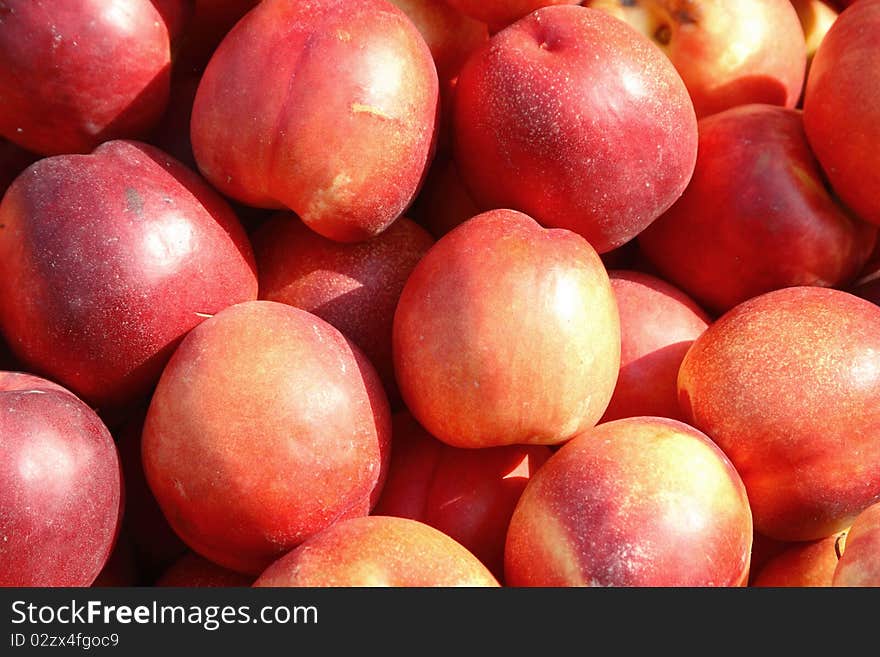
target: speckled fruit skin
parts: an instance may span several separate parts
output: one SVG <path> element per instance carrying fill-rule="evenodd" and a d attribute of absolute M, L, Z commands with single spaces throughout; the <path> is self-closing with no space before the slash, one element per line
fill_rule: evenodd
<path fill-rule="evenodd" d="M 255 582 L 255 587 L 498 587 L 497 580 L 476 557 L 450 537 L 423 523 L 409 519 L 374 515 L 341 521 L 315 536 L 268 567 Z"/>
<path fill-rule="evenodd" d="M 388 403 L 377 374 L 364 355 L 337 330 L 313 314 L 287 305 L 268 301 L 253 301 L 230 307 L 198 326 L 185 338 L 167 366 L 151 400 L 143 431 L 142 456 L 148 483 L 172 527 L 194 551 L 220 565 L 247 574 L 258 574 L 272 562 L 313 534 L 346 517 L 366 515 L 374 505 L 384 481 L 389 454 L 391 425 Z"/>
<path fill-rule="evenodd" d="M 793 108 L 799 100 L 804 81 L 807 55 L 805 37 L 796 11 L 789 0 L 639 0 L 633 3 L 620 0 L 594 0 L 585 4 L 605 11 L 627 22 L 649 38 L 665 53 L 681 76 L 692 99 L 698 117 L 705 117 L 735 106 L 753 103 L 765 103 Z"/>
<path fill-rule="evenodd" d="M 835 568 L 832 579 L 832 587 L 880 587 L 880 501 L 861 511 L 853 523 L 847 535 L 844 551 Z"/>
<path fill-rule="evenodd" d="M 768 560 L 754 576 L 751 586 L 758 587 L 831 587 L 834 572 L 846 541 L 846 531 L 818 540 L 792 543 L 777 555 Z"/>
<path fill-rule="evenodd" d="M 354 244 L 337 242 L 323 237 L 306 227 L 297 217 L 284 213 L 274 217 L 260 227 L 252 237 L 258 267 L 260 298 L 289 304 L 310 312 L 332 324 L 361 348 L 377 370 L 390 397 L 396 402 L 399 396 L 394 376 L 391 341 L 393 316 L 406 280 L 417 263 L 435 241 L 426 230 L 404 217 L 397 220 L 383 233 L 369 240 Z"/>
<path fill-rule="evenodd" d="M 179 339 L 206 317 L 233 303 L 257 298 L 257 279 L 250 243 L 227 203 L 196 175 L 159 150 L 139 142 L 115 141 L 102 144 L 91 155 L 62 155 L 41 160 L 20 174 L 0 203 L 0 327 L 15 355 L 32 371 L 62 383 L 88 403 L 101 409 L 125 405 L 150 392 Z"/>
<path fill-rule="evenodd" d="M 601 422 L 605 422 L 626 417 L 655 416 L 682 419 L 678 401 L 677 380 L 680 364 L 693 341 L 705 331 L 712 319 L 699 306 L 682 291 L 655 276 L 635 271 L 609 270 L 609 276 L 620 316 L 621 348 L 620 368 L 615 389 Z"/>
<path fill-rule="evenodd" d="M 241 574 L 222 567 L 194 553 L 190 552 L 182 556 L 163 573 L 155 582 L 155 586 L 160 587 L 250 587 L 255 579 L 253 576 Z"/>
<path fill-rule="evenodd" d="M 464 14 L 489 25 L 492 31 L 497 31 L 541 8 L 556 5 L 578 5 L 580 0 L 445 0 L 447 4 Z"/>
<path fill-rule="evenodd" d="M 747 579 L 753 529 L 746 491 L 733 465 L 710 439 L 685 423 L 665 418 L 638 417 L 601 424 L 566 443 L 529 481 L 511 519 L 505 550 L 505 569 L 507 586 L 742 586 Z"/>
<path fill-rule="evenodd" d="M 740 106 L 701 120 L 698 158 L 693 179 L 681 198 L 662 216 L 637 237 L 640 248 L 666 279 L 674 283 L 710 310 L 720 313 L 752 297 L 783 287 L 804 285 L 841 286 L 852 281 L 868 259 L 876 238 L 876 228 L 858 219 L 838 202 L 824 184 L 820 168 L 807 143 L 800 111 L 768 105 Z"/>
<path fill-rule="evenodd" d="M 514 444 L 558 444 L 596 423 L 606 409 L 619 369 L 620 337 L 617 308 L 605 268 L 594 249 L 583 238 L 567 230 L 546 230 L 526 215 L 510 210 L 495 210 L 474 217 L 440 239 L 419 262 L 406 283 L 395 313 L 392 342 L 396 377 L 405 404 L 420 424 L 437 438 L 455 447 L 487 447 Z"/>
<path fill-rule="evenodd" d="M 117 452 L 108 429 L 89 407 L 63 387 L 41 378 L 22 373 L 0 372 L 0 497 L 0 586 L 28 587 L 33 586 L 90 586 L 102 569 L 111 553 L 121 520 L 122 482 Z"/>
<path fill-rule="evenodd" d="M 443 532 L 460 543 L 484 563 L 499 580 L 503 577 L 503 555 L 506 532 L 514 508 L 527 482 L 552 454 L 550 447 L 538 445 L 522 446 L 516 445 L 479 449 L 462 449 L 449 446 L 430 435 L 404 410 L 393 416 L 393 448 L 386 484 L 374 510 L 374 514 L 409 518 L 423 522 Z"/>
<path fill-rule="evenodd" d="M 438 127 L 437 144 L 438 152 L 451 152 L 452 136 L 451 108 L 459 73 L 469 56 L 489 39 L 489 31 L 487 25 L 471 18 L 454 9 L 449 3 L 435 0 L 390 0 L 390 2 L 402 10 L 413 22 L 423 37 L 431 52 L 438 74 L 440 100 L 440 118 Z"/>
<path fill-rule="evenodd" d="M 843 12 L 827 33 L 813 59 L 804 95 L 804 122 L 809 142 L 836 192 L 861 218 L 875 224 L 880 224 L 880 149 L 876 148 L 880 140 L 880 0 L 862 0 Z"/>
<path fill-rule="evenodd" d="M 171 57 L 168 28 L 151 0 L 5 0 L 0 8 L 0 121 L 0 135 L 31 151 L 47 155 L 89 152 L 101 142 L 117 138 L 140 138 L 160 118 L 168 98 Z"/>
<path fill-rule="evenodd" d="M 237 23 L 216 50 L 201 80 L 192 113 L 191 135 L 194 154 L 201 171 L 221 192 L 249 206 L 291 209 L 316 232 L 339 241 L 360 241 L 379 234 L 401 215 L 414 198 L 432 154 L 438 103 L 438 79 L 431 53 L 415 26 L 400 10 L 384 0 L 268 0 L 259 4 Z"/>
<path fill-rule="evenodd" d="M 565 6 L 541 9 L 493 36 L 489 43 L 472 56 L 461 72 L 456 92 L 454 114 L 455 157 L 463 181 L 482 209 L 511 208 L 529 214 L 543 225 L 569 229 L 584 236 L 599 253 L 607 252 L 634 237 L 672 204 L 684 190 L 693 172 L 697 149 L 697 125 L 692 103 L 674 67 L 649 41 L 619 21 L 598 10 Z"/>
<path fill-rule="evenodd" d="M 709 435 L 733 461 L 747 488 L 757 530 L 768 537 L 791 541 L 820 539 L 846 528 L 860 511 L 880 497 L 880 307 L 842 291 L 815 287 L 795 287 L 771 292 L 742 303 L 715 322 L 692 346 L 681 365 L 678 384 L 680 405 L 689 422 Z"/>

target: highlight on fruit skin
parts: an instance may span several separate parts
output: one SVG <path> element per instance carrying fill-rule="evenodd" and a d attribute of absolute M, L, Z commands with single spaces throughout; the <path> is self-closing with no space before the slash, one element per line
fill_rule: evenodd
<path fill-rule="evenodd" d="M 743 482 L 727 457 L 705 434 L 679 421 L 655 417 L 636 417 L 599 424 L 567 442 L 530 478 L 510 522 L 505 550 L 505 580 L 508 585 L 540 587 L 605 586 L 668 587 L 745 586 L 748 577 L 753 529 L 751 512 Z"/>
<path fill-rule="evenodd" d="M 374 515 L 340 521 L 316 535 L 269 566 L 256 580 L 254 587 L 499 587 L 498 582 L 488 569 L 471 553 L 447 535 L 419 521 L 387 516 Z"/>

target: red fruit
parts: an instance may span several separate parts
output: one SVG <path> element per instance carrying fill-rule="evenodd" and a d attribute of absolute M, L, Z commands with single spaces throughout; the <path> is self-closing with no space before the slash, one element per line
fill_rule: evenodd
<path fill-rule="evenodd" d="M 720 313 L 754 296 L 784 287 L 801 285 L 834 286 L 846 284 L 855 278 L 869 256 L 876 237 L 876 228 L 865 224 L 841 206 L 824 184 L 822 173 L 806 141 L 800 112 L 768 105 L 749 105 L 728 110 L 701 120 L 698 160 L 692 181 L 680 199 L 637 238 L 644 253 L 663 275 L 710 309 Z"/>
<path fill-rule="evenodd" d="M 845 547 L 842 555 L 833 572 L 832 587 L 880 587 L 880 501 L 863 510 L 856 518 L 847 534 Z"/>
<path fill-rule="evenodd" d="M 875 224 L 880 224 L 880 150 L 877 146 L 880 141 L 880 0 L 863 0 L 842 13 L 826 34 L 813 60 L 804 95 L 804 121 L 807 137 L 835 192 L 860 218 Z"/>
<path fill-rule="evenodd" d="M 153 395 L 144 428 L 142 450 L 147 481 L 171 526 L 195 552 L 220 565 L 246 574 L 257 574 L 282 554 L 342 518 L 367 515 L 377 499 L 386 472 L 391 428 L 388 403 L 377 375 L 363 354 L 336 329 L 310 313 L 277 302 L 253 301 L 228 308 L 189 332 L 170 360 Z"/>
<path fill-rule="evenodd" d="M 500 579 L 503 574 L 503 552 L 506 533 L 513 510 L 527 482 L 552 454 L 551 448 L 539 445 L 523 446 L 516 445 L 479 449 L 462 449 L 449 446 L 431 436 L 405 410 L 393 416 L 393 447 L 387 480 L 373 514 L 408 518 L 423 522 L 441 531 L 460 543 L 478 558 Z"/>
<path fill-rule="evenodd" d="M 354 244 L 339 243 L 321 236 L 309 229 L 295 216 L 284 214 L 275 217 L 261 226 L 252 237 L 258 266 L 260 298 L 285 303 L 313 313 L 334 326 L 361 348 L 377 370 L 389 395 L 398 398 L 393 368 L 391 342 L 393 316 L 404 285 L 412 270 L 434 242 L 427 232 L 409 219 L 400 218 L 381 234 L 369 240 Z"/>
<path fill-rule="evenodd" d="M 111 139 L 143 137 L 161 116 L 168 99 L 171 57 L 168 28 L 151 0 L 5 0 L 0 8 L 0 112 L 0 135 L 28 150 L 46 155 L 91 151 L 100 143 Z"/>
<path fill-rule="evenodd" d="M 163 587 L 251 587 L 254 577 L 235 572 L 213 563 L 194 553 L 187 553 L 181 557 L 163 573 L 156 582 L 154 586 Z"/>
<path fill-rule="evenodd" d="M 707 436 L 683 423 L 665 418 L 640 417 L 624 419 L 600 425 L 570 440 L 531 478 L 514 512 L 508 532 L 505 553 L 505 572 L 507 586 L 744 586 L 748 572 L 753 530 L 746 490 L 731 462 Z"/>
<path fill-rule="evenodd" d="M 16 356 L 31 370 L 56 379 L 94 406 L 105 408 L 126 405 L 149 393 L 179 339 L 205 318 L 231 304 L 256 298 L 257 283 L 250 243 L 228 205 L 196 175 L 154 147 L 134 142 L 116 141 L 103 144 L 90 155 L 62 155 L 41 160 L 22 173 L 8 191 L 0 207 L 0 326 Z"/>
<path fill-rule="evenodd" d="M 459 76 L 454 109 L 455 155 L 461 177 L 482 208 L 512 208 L 528 214 L 545 226 L 571 229 L 585 237 L 600 254 L 631 240 L 672 204 L 684 190 L 693 172 L 697 149 L 697 126 L 692 102 L 674 66 L 646 39 L 604 12 L 581 7 L 549 7 L 533 13 L 497 34 L 470 58 Z"/>
<path fill-rule="evenodd" d="M 256 587 L 496 587 L 499 583 L 478 559 L 450 537 L 427 525 L 414 520 L 381 516 L 372 516 L 341 521 L 318 534 L 268 567 L 255 582 Z"/>
<path fill-rule="evenodd" d="M 609 274 L 620 316 L 621 346 L 620 369 L 615 389 L 601 422 L 605 422 L 625 417 L 654 416 L 682 419 L 678 403 L 677 380 L 680 364 L 693 341 L 705 331 L 711 319 L 693 300 L 673 286 L 653 276 L 633 271 L 611 270 Z"/>
<path fill-rule="evenodd" d="M 805 37 L 797 12 L 788 0 L 627 0 L 592 0 L 583 4 L 605 11 L 627 22 L 654 42 L 673 63 L 687 87 L 698 117 L 705 117 L 739 105 L 763 103 L 793 108 L 799 100 L 804 80 L 807 55 Z"/>
<path fill-rule="evenodd" d="M 314 231 L 337 241 L 360 241 L 381 233 L 409 206 L 423 177 L 432 152 L 438 100 L 438 79 L 430 51 L 415 26 L 400 10 L 383 0 L 319 0 L 307 3 L 290 0 L 265 0 L 238 22 L 216 50 L 202 78 L 193 108 L 191 137 L 195 157 L 202 172 L 221 192 L 246 204 L 260 207 L 292 209 Z"/>
<path fill-rule="evenodd" d="M 620 336 L 617 309 L 606 271 L 594 249 L 581 237 L 567 230 L 545 230 L 526 215 L 508 210 L 497 210 L 478 215 L 446 235 L 427 252 L 409 277 L 395 312 L 393 332 L 393 354 L 397 379 L 404 402 L 418 422 L 440 440 L 457 447 L 484 447 L 517 444 L 556 444 L 597 423 L 611 396 L 619 368 Z"/>
<path fill-rule="evenodd" d="M 780 553 L 765 563 L 755 575 L 751 585 L 757 587 L 830 587 L 836 566 L 846 540 L 846 531 L 819 540 L 791 543 Z"/>
<path fill-rule="evenodd" d="M 90 586 L 104 567 L 115 544 L 121 518 L 122 486 L 118 456 L 110 433 L 94 411 L 67 390 L 49 381 L 22 373 L 0 372 L 0 490 L 0 586 L 27 587 Z"/>
<path fill-rule="evenodd" d="M 737 306 L 719 319 L 695 341 L 682 363 L 678 381 L 681 407 L 689 422 L 709 435 L 734 463 L 746 486 L 757 530 L 769 537 L 788 541 L 821 539 L 848 527 L 860 511 L 880 498 L 880 349 L 880 307 L 845 292 L 816 287 L 794 287 L 767 293 Z"/>

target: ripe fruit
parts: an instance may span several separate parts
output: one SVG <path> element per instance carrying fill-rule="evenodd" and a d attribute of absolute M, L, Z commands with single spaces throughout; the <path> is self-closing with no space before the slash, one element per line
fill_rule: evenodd
<path fill-rule="evenodd" d="M 393 332 L 393 357 L 398 384 L 406 406 L 431 435 L 456 447 L 484 447 L 517 444 L 558 444 L 596 423 L 606 409 L 619 369 L 620 337 L 617 309 L 606 271 L 594 249 L 583 238 L 567 230 L 546 230 L 522 213 L 498 209 L 474 217 L 440 239 L 419 262 L 406 283 L 395 313 Z"/>
<path fill-rule="evenodd" d="M 856 518 L 847 534 L 846 543 L 843 553 L 833 572 L 832 587 L 880 587 L 880 502 L 877 502 L 862 511 Z"/>
<path fill-rule="evenodd" d="M 805 38 L 798 15 L 789 0 L 591 0 L 588 6 L 604 10 L 630 24 L 649 38 L 665 53 L 681 76 L 692 99 L 698 117 L 704 117 L 738 105 L 764 103 L 794 108 L 800 97 L 806 68 L 806 49 Z"/>
<path fill-rule="evenodd" d="M 62 3 L 44 0 L 5 0 L 0 8 L 0 134 L 28 150 L 45 155 L 89 152 L 104 141 L 119 138 L 141 138 L 157 122 L 168 99 L 171 59 L 168 27 L 151 0 L 67 0 Z"/>
<path fill-rule="evenodd" d="M 861 219 L 880 225 L 880 198 L 876 191 L 880 186 L 880 113 L 880 0 L 862 0 L 843 12 L 827 33 L 814 57 L 804 95 L 804 121 L 807 137 L 835 192 Z"/>
<path fill-rule="evenodd" d="M 689 422 L 709 435 L 733 462 L 746 485 L 757 531 L 774 539 L 804 541 L 821 539 L 849 526 L 860 511 L 880 498 L 880 347 L 880 307 L 845 292 L 816 287 L 795 287 L 771 292 L 742 303 L 715 322 L 691 347 L 682 364 L 678 381 L 681 406 Z"/>
<path fill-rule="evenodd" d="M 23 373 L 0 372 L 0 497 L 0 586 L 27 587 L 90 586 L 102 570 L 112 551 L 121 520 L 122 486 L 118 456 L 109 430 L 90 408 L 66 389 L 49 381 Z"/>
<path fill-rule="evenodd" d="M 260 298 L 285 303 L 313 313 L 334 326 L 361 348 L 377 370 L 389 395 L 396 401 L 398 396 L 393 369 L 391 339 L 394 312 L 408 275 L 435 241 L 425 230 L 407 218 L 400 218 L 381 234 L 369 240 L 355 244 L 341 243 L 325 238 L 310 230 L 296 217 L 286 213 L 271 218 L 254 233 L 253 242 L 258 265 Z"/>
<path fill-rule="evenodd" d="M 255 582 L 256 587 L 496 587 L 498 582 L 479 560 L 454 540 L 436 529 L 415 520 L 383 516 L 371 516 L 341 521 L 313 537 L 268 567 Z"/>
<path fill-rule="evenodd" d="M 846 541 L 846 531 L 819 540 L 791 543 L 783 551 L 766 562 L 754 578 L 752 586 L 761 587 L 831 587 L 833 575 Z"/>
<path fill-rule="evenodd" d="M 521 446 L 516 445 L 479 449 L 464 449 L 449 446 L 431 436 L 404 410 L 393 416 L 393 448 L 387 477 L 382 494 L 374 510 L 375 514 L 409 518 L 423 522 L 441 531 L 460 543 L 478 558 L 501 580 L 503 573 L 503 552 L 506 533 L 512 512 L 527 482 L 552 454 L 550 447 L 538 445 Z"/>
<path fill-rule="evenodd" d="M 780 288 L 799 285 L 838 286 L 852 282 L 869 257 L 876 238 L 876 228 L 860 220 L 841 205 L 825 185 L 822 174 L 805 138 L 800 112 L 768 105 L 740 106 L 700 120 L 699 156 L 691 184 L 673 207 L 639 235 L 638 242 L 644 254 L 664 276 L 713 311 L 722 312 L 754 296 Z"/>
<path fill-rule="evenodd" d="M 696 158 L 697 130 L 693 106 L 679 75 L 669 61 L 646 39 L 602 11 L 566 6 L 540 9 L 492 37 L 488 44 L 473 54 L 459 76 L 454 111 L 455 157 L 462 179 L 482 208 L 513 208 L 534 217 L 542 225 L 569 229 L 584 236 L 599 253 L 607 252 L 637 235 L 676 200 L 690 180 Z"/>
<path fill-rule="evenodd" d="M 732 464 L 715 444 L 699 431 L 680 422 L 664 418 L 639 417 L 607 422 L 587 431 L 568 442 L 531 478 L 514 512 L 508 533 L 505 554 L 506 584 L 513 586 L 738 586 L 746 584 L 752 538 L 752 522 L 745 488 Z"/>
<path fill-rule="evenodd" d="M 51 377 L 101 410 L 127 405 L 150 393 L 178 341 L 193 327 L 228 305 L 257 298 L 257 283 L 250 243 L 227 203 L 199 177 L 154 147 L 139 142 L 113 141 L 102 144 L 91 155 L 61 155 L 37 161 L 17 178 L 0 204 L 0 327 L 16 355 L 29 370 Z"/>
<path fill-rule="evenodd" d="M 318 0 L 304 4 L 295 0 L 267 0 L 257 5 L 232 29 L 214 53 L 201 80 L 192 113 L 192 147 L 200 170 L 221 192 L 245 204 L 267 208 L 290 208 L 315 232 L 339 241 L 360 241 L 379 234 L 403 213 L 414 197 L 431 157 L 438 101 L 438 79 L 430 51 L 415 26 L 400 10 L 383 0 Z"/>
<path fill-rule="evenodd" d="M 384 479 L 388 458 L 390 426 L 388 403 L 376 373 L 361 352 L 330 325 L 310 313 L 280 303 L 255 301 L 231 306 L 192 330 L 174 352 L 152 397 L 143 432 L 142 454 L 148 483 L 172 527 L 195 552 L 224 567 L 255 576 L 277 558 L 313 534 L 346 517 L 366 515 L 374 505 Z"/>
<path fill-rule="evenodd" d="M 712 319 L 683 292 L 654 276 L 634 271 L 610 270 L 609 274 L 620 317 L 621 343 L 620 369 L 613 395 L 600 422 L 605 422 L 625 417 L 654 416 L 682 419 L 678 402 L 677 379 L 680 364 L 691 344 L 707 327 Z"/>
<path fill-rule="evenodd" d="M 181 557 L 164 572 L 155 582 L 155 586 L 163 587 L 250 587 L 255 579 L 251 576 L 229 570 L 211 562 L 194 553 L 188 552 Z"/>

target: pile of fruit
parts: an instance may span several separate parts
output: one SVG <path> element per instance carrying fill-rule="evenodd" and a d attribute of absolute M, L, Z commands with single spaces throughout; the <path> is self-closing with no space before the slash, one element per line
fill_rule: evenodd
<path fill-rule="evenodd" d="M 592 0 L 0 0 L 0 584 L 8 586 L 880 586 L 880 0 Z"/>

